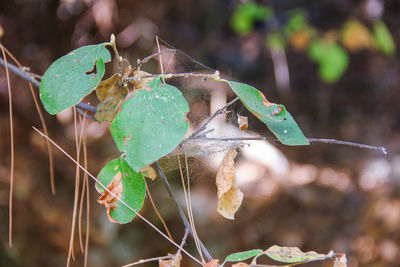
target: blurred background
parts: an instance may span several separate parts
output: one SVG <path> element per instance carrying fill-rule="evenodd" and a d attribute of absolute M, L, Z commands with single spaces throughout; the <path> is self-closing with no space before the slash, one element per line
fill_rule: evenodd
<path fill-rule="evenodd" d="M 3 32 L 1 43 L 34 73 L 41 75 L 55 59 L 83 45 L 109 41 L 111 33 L 115 33 L 120 54 L 132 62 L 156 52 L 155 35 L 199 61 L 233 79 L 250 84 L 260 89 L 270 101 L 284 104 L 294 117 L 307 137 L 332 138 L 387 147 L 388 154 L 337 145 L 315 144 L 305 147 L 287 147 L 274 143 L 274 156 L 267 154 L 258 159 L 238 153 L 238 186 L 244 193 L 244 201 L 232 222 L 218 215 L 214 170 L 205 159 L 190 159 L 193 205 L 198 234 L 214 257 L 222 260 L 229 253 L 256 248 L 267 248 L 273 245 L 296 246 L 304 251 L 313 250 L 323 253 L 331 251 L 347 253 L 348 266 L 400 266 L 400 125 L 399 84 L 400 2 L 395 0 L 348 0 L 332 1 L 291 0 L 245 2 L 222 0 L 185 1 L 71 0 L 1 0 L 0 5 L 0 25 Z M 8 210 L 10 153 L 7 81 L 4 68 L 0 66 L 0 238 L 0 266 L 63 266 L 67 259 L 73 202 L 75 167 L 64 155 L 55 151 L 56 196 L 52 196 L 49 179 L 48 160 L 45 142 L 31 127 L 42 127 L 26 82 L 12 74 L 16 157 L 14 208 L 14 246 L 8 248 Z M 121 225 L 108 222 L 104 207 L 95 202 L 99 196 L 91 180 L 91 196 L 89 266 L 118 266 L 142 259 L 175 253 L 175 248 L 137 218 L 131 224 Z M 96 175 L 105 164 L 119 154 L 105 124 L 90 121 L 87 126 L 89 170 Z M 158 179 L 148 182 L 153 198 L 176 240 L 182 237 L 184 228 L 162 183 Z M 51 137 L 69 152 L 74 154 L 73 121 L 70 111 L 56 116 L 45 115 Z M 207 116 L 211 89 L 190 100 L 193 124 Z M 268 137 L 272 137 L 263 124 L 246 112 L 241 104 L 237 103 L 232 107 L 229 123 L 236 113 L 249 117 L 249 130 Z M 141 214 L 162 228 L 147 198 Z M 166 173 L 178 195 L 182 191 L 176 170 Z M 76 242 L 76 259 L 70 266 L 83 266 L 83 257 Z M 194 243 L 190 239 L 186 248 L 195 253 Z M 115 64 L 108 64 L 108 76 L 116 69 Z M 312 264 L 307 266 L 332 266 L 329 262 Z M 184 266 L 194 266 L 195 262 L 184 259 Z M 227 92 L 225 97 L 233 99 L 232 93 Z"/>

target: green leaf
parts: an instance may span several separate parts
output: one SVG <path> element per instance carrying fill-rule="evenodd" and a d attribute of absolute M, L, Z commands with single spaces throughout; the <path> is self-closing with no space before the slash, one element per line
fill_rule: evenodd
<path fill-rule="evenodd" d="M 105 70 L 104 62 L 109 62 L 111 59 L 111 53 L 104 47 L 110 43 L 104 43 L 96 45 L 90 45 L 81 47 L 56 60 L 46 71 L 41 81 L 40 88 L 40 98 L 47 112 L 51 114 L 56 114 L 67 108 L 71 107 L 79 103 L 83 98 L 94 90 L 103 77 Z"/>
<path fill-rule="evenodd" d="M 159 76 L 148 83 L 148 88 L 138 90 L 122 105 L 122 109 L 116 116 L 114 120 L 111 124 L 111 133 L 117 145 L 118 149 L 122 152 L 126 152 L 126 159 L 130 166 L 137 172 L 145 166 L 155 161 L 171 152 L 182 140 L 188 128 L 188 122 L 185 116 L 189 109 L 188 103 L 181 93 L 176 87 L 162 83 Z"/>
<path fill-rule="evenodd" d="M 142 174 L 134 171 L 122 157 L 111 161 L 101 170 L 98 176 L 100 182 L 134 210 L 139 211 L 141 210 L 145 197 L 145 183 Z M 123 224 L 132 221 L 136 214 L 123 204 L 116 199 L 99 184 L 97 182 L 96 187 L 98 192 L 102 193 L 102 195 L 99 199 L 98 202 L 105 205 L 107 208 L 107 214 L 110 220 L 110 221 Z"/>
<path fill-rule="evenodd" d="M 294 32 L 298 31 L 306 27 L 308 27 L 307 18 L 307 13 L 304 9 L 300 8 L 292 10 L 289 13 L 289 19 L 287 23 L 284 27 L 284 31 L 286 35 L 290 35 Z"/>
<path fill-rule="evenodd" d="M 374 27 L 374 35 L 378 48 L 385 54 L 389 56 L 393 56 L 394 55 L 396 51 L 395 44 L 394 42 L 391 34 L 384 22 L 380 20 L 379 20 L 375 22 Z"/>
<path fill-rule="evenodd" d="M 275 245 L 265 250 L 264 254 L 276 261 L 286 263 L 304 263 L 308 262 L 315 261 L 325 260 L 333 257 L 334 255 L 333 251 L 327 254 L 319 254 L 313 251 L 306 252 L 302 252 L 299 248 L 295 247 L 282 247 Z"/>
<path fill-rule="evenodd" d="M 222 264 L 223 266 L 225 262 L 233 262 L 246 260 L 250 258 L 252 258 L 258 255 L 263 252 L 261 249 L 254 249 L 252 250 L 244 251 L 231 254 L 226 257 L 224 263 Z"/>
<path fill-rule="evenodd" d="M 246 34 L 252 31 L 254 22 L 257 20 L 264 21 L 268 20 L 272 15 L 272 10 L 268 7 L 262 6 L 255 3 L 242 3 L 237 9 L 233 15 L 231 21 L 231 26 L 237 34 Z"/>
<path fill-rule="evenodd" d="M 334 83 L 343 75 L 349 64 L 349 57 L 347 53 L 341 46 L 336 43 L 322 40 L 316 40 L 309 46 L 309 55 L 310 59 L 318 63 L 319 66 L 318 73 L 320 77 L 324 82 L 329 83 Z"/>
<path fill-rule="evenodd" d="M 259 119 L 266 124 L 269 129 L 278 139 L 282 144 L 289 145 L 309 145 L 309 142 L 302 132 L 293 118 L 283 105 L 274 104 L 269 102 L 261 92 L 252 86 L 242 83 L 224 80 L 220 80 L 228 83 L 232 89 L 238 96 L 247 109 L 255 115 Z"/>

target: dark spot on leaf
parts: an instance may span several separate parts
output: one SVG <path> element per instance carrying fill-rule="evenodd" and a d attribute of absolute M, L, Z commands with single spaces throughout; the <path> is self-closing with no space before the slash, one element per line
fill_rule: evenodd
<path fill-rule="evenodd" d="M 84 74 L 89 75 L 91 75 L 91 73 L 94 77 L 97 73 L 97 70 L 96 65 L 94 65 L 92 70 L 89 71 Z"/>

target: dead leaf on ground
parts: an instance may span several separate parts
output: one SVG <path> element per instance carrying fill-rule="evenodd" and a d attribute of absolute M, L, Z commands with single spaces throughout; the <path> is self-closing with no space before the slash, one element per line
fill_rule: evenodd
<path fill-rule="evenodd" d="M 119 203 L 118 204 L 118 199 L 116 198 L 112 195 L 106 190 L 104 190 L 101 194 L 101 195 L 97 201 L 99 203 L 105 206 L 107 210 L 107 214 L 108 218 L 111 222 L 119 223 L 115 220 L 111 217 L 111 211 L 117 207 Z M 121 198 L 121 195 L 123 190 L 122 177 L 122 173 L 119 171 L 113 178 L 112 180 L 106 188 L 114 194 L 119 198 Z"/>
<path fill-rule="evenodd" d="M 234 215 L 240 206 L 242 202 L 243 197 L 243 193 L 236 187 L 236 182 L 235 173 L 234 160 L 237 154 L 236 150 L 234 149 L 229 151 L 223 160 L 218 170 L 216 179 L 216 183 L 218 191 L 217 193 L 218 199 L 218 212 L 223 216 L 228 219 L 234 220 Z"/>
<path fill-rule="evenodd" d="M 218 259 L 214 259 L 210 261 L 204 265 L 202 266 L 205 267 L 218 267 L 218 263 L 219 261 Z"/>
<path fill-rule="evenodd" d="M 176 253 L 172 259 L 164 260 L 160 260 L 159 263 L 159 267 L 180 267 L 180 265 L 182 258 L 181 253 Z"/>

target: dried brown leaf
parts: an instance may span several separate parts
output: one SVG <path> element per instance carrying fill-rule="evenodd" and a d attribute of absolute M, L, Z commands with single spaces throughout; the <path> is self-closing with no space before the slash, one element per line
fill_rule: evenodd
<path fill-rule="evenodd" d="M 214 259 L 210 261 L 204 265 L 202 266 L 205 267 L 218 267 L 218 263 L 219 261 L 218 259 Z"/>
<path fill-rule="evenodd" d="M 159 267 L 180 267 L 180 262 L 181 264 L 182 257 L 180 253 L 176 253 L 172 259 L 164 260 L 159 261 Z"/>
<path fill-rule="evenodd" d="M 240 116 L 239 114 L 238 119 L 238 121 L 239 129 L 243 131 L 247 130 L 248 126 L 248 117 L 244 116 Z"/>
<path fill-rule="evenodd" d="M 234 160 L 237 154 L 236 150 L 234 149 L 229 151 L 223 160 L 218 170 L 216 179 L 216 183 L 218 191 L 217 193 L 218 199 L 218 212 L 223 216 L 228 219 L 234 220 L 234 215 L 240 206 L 243 198 L 243 194 L 236 186 L 235 169 L 234 164 Z"/>
<path fill-rule="evenodd" d="M 124 99 L 128 92 L 127 88 L 119 84 L 120 82 L 118 78 L 118 73 L 109 78 L 99 83 L 96 89 L 96 94 L 100 102 L 97 107 L 95 117 L 98 122 L 112 121 L 121 101 Z"/>
<path fill-rule="evenodd" d="M 111 211 L 117 207 L 118 205 L 118 200 L 112 195 L 108 192 L 110 191 L 117 196 L 119 198 L 121 198 L 121 195 L 123 190 L 122 177 L 122 173 L 119 171 L 113 178 L 112 180 L 107 187 L 106 187 L 109 191 L 105 190 L 101 193 L 101 195 L 97 201 L 99 203 L 105 206 L 107 210 L 107 215 L 109 220 L 112 222 L 118 223 L 118 221 L 114 220 L 111 216 Z"/>
<path fill-rule="evenodd" d="M 149 165 L 147 165 L 140 170 L 140 171 L 142 174 L 144 176 L 152 180 L 153 182 L 156 179 L 157 175 L 157 174 L 154 168 Z"/>

